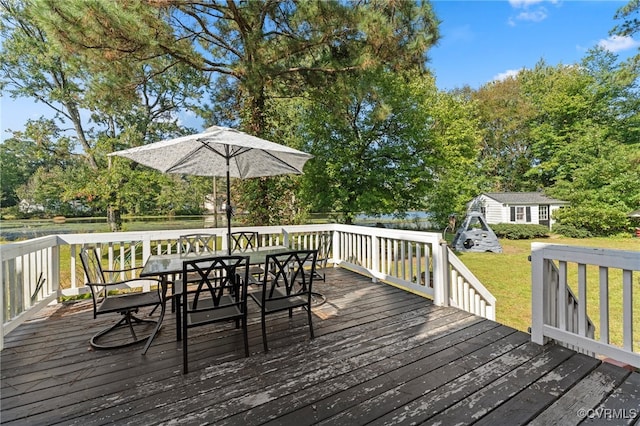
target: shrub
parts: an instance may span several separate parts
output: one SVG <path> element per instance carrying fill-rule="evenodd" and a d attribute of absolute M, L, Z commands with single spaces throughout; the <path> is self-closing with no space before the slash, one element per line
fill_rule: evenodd
<path fill-rule="evenodd" d="M 554 219 L 555 217 L 560 225 L 573 227 L 577 230 L 587 230 L 593 236 L 608 236 L 631 230 L 629 218 L 625 215 L 628 209 L 623 205 L 589 204 L 584 205 L 567 207 L 554 212 Z"/>
<path fill-rule="evenodd" d="M 533 224 L 514 224 L 502 223 L 500 224 L 491 225 L 491 228 L 499 238 L 505 238 L 513 240 L 522 239 L 544 238 L 549 236 L 549 230 L 546 226 Z"/>
<path fill-rule="evenodd" d="M 588 230 L 574 227 L 576 226 L 559 224 L 554 224 L 553 229 L 554 233 L 567 237 L 572 238 L 591 238 L 592 234 Z"/>

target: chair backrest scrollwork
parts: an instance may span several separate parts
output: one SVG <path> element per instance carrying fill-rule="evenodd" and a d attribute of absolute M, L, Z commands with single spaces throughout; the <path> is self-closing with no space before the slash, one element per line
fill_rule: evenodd
<path fill-rule="evenodd" d="M 187 234 L 179 237 L 178 244 L 178 252 L 182 254 L 195 253 L 212 253 L 217 251 L 217 235 L 213 234 Z"/>
<path fill-rule="evenodd" d="M 240 231 L 236 232 L 233 232 L 230 234 L 231 238 L 231 250 L 239 250 L 254 249 L 259 247 L 259 236 L 258 232 Z"/>

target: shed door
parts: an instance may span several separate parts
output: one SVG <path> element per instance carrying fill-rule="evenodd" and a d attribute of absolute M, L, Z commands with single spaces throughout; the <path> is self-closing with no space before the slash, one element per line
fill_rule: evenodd
<path fill-rule="evenodd" d="M 550 206 L 548 205 L 539 205 L 538 218 L 539 216 L 539 224 L 544 225 L 548 227 L 550 227 Z"/>

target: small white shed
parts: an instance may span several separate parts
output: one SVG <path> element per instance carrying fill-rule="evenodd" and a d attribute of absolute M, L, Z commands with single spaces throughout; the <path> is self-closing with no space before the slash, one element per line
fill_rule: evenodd
<path fill-rule="evenodd" d="M 483 193 L 474 199 L 471 203 L 472 206 L 476 206 L 489 224 L 507 223 L 530 224 L 538 224 L 547 226 L 550 230 L 554 222 L 551 217 L 553 211 L 569 204 L 569 202 L 555 199 L 548 197 L 541 192 L 497 192 L 493 193 Z"/>

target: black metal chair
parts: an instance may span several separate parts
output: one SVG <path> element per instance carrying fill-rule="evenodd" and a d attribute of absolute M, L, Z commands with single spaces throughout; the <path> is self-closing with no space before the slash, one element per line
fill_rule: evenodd
<path fill-rule="evenodd" d="M 86 285 L 90 288 L 93 302 L 94 320 L 99 315 L 117 313 L 121 314 L 121 319 L 110 327 L 94 335 L 90 341 L 91 346 L 98 349 L 113 349 L 128 346 L 146 341 L 151 333 L 145 333 L 145 337 L 139 337 L 134 329 L 139 325 L 149 329 L 148 323 L 157 324 L 156 320 L 138 318 L 134 314 L 144 307 L 153 307 L 152 313 L 161 305 L 161 288 L 160 281 L 152 278 L 134 278 L 117 281 L 109 280 L 105 274 L 115 274 L 116 277 L 122 273 L 128 273 L 139 268 L 132 268 L 120 270 L 107 270 L 103 269 L 98 251 L 92 247 L 84 247 L 79 254 L 88 281 Z M 136 281 L 157 281 L 157 287 L 151 291 L 141 292 L 131 292 L 115 295 L 111 293 L 115 290 L 124 288 L 129 284 Z M 127 327 L 130 333 L 130 337 L 126 338 L 119 336 L 116 340 L 113 336 L 118 328 Z M 114 339 L 115 343 L 101 343 L 100 340 L 106 340 L 108 336 Z"/>
<path fill-rule="evenodd" d="M 313 340 L 314 335 L 311 310 L 312 300 L 312 286 L 315 269 L 315 260 L 317 256 L 317 250 L 298 250 L 267 256 L 265 263 L 265 273 L 260 291 L 249 293 L 250 297 L 257 303 L 261 310 L 261 320 L 264 352 L 268 351 L 266 327 L 266 316 L 277 312 L 288 311 L 291 318 L 293 314 L 293 309 L 300 307 L 307 311 L 310 335 Z M 305 264 L 311 264 L 311 269 L 305 269 Z"/>
<path fill-rule="evenodd" d="M 315 260 L 314 279 L 325 281 L 326 277 L 324 270 L 326 269 L 328 260 L 331 256 L 333 238 L 333 234 L 330 232 L 327 232 L 316 235 L 315 240 L 318 253 Z M 314 292 L 312 294 L 312 306 L 319 306 L 325 303 L 327 299 L 322 293 Z M 311 262 L 307 262 L 304 266 L 308 268 L 311 266 Z"/>
<path fill-rule="evenodd" d="M 182 331 L 178 333 L 178 340 L 182 339 L 183 347 L 183 373 L 188 373 L 188 330 L 192 328 L 220 322 L 235 321 L 236 328 L 242 327 L 243 333 L 245 356 L 249 356 L 249 350 L 247 328 L 247 280 L 249 256 L 216 256 L 184 261 L 182 276 L 197 275 L 199 283 L 197 292 L 184 292 L 184 286 L 181 280 L 176 281 L 176 291 L 175 296 L 178 301 L 177 329 Z M 194 294 L 193 298 L 189 298 L 189 294 Z M 238 273 L 242 271 L 243 277 Z"/>
<path fill-rule="evenodd" d="M 243 231 L 238 231 L 230 233 L 231 239 L 231 250 L 239 251 L 247 249 L 255 249 L 259 247 L 259 232 Z"/>
<path fill-rule="evenodd" d="M 241 252 L 246 250 L 257 249 L 259 248 L 259 233 L 250 231 L 238 231 L 230 233 L 231 251 L 234 252 Z M 253 265 L 249 269 L 249 275 L 254 278 L 253 280 L 253 284 L 259 283 L 264 272 L 263 268 Z"/>
<path fill-rule="evenodd" d="M 332 233 L 323 233 L 317 236 L 317 240 L 318 244 L 317 245 L 318 254 L 315 263 L 315 268 L 314 277 L 323 281 L 325 281 L 325 275 L 324 270 L 327 266 L 328 260 L 331 257 L 332 243 L 333 242 Z"/>
<path fill-rule="evenodd" d="M 217 240 L 218 236 L 214 234 L 193 233 L 195 234 L 187 234 L 179 236 L 177 249 L 179 254 L 205 254 L 209 253 L 214 254 L 217 250 Z M 172 281 L 172 294 L 175 293 L 175 285 L 173 284 L 176 280 L 182 278 L 173 276 Z M 198 276 L 187 277 L 189 282 L 198 280 Z M 172 298 L 172 305 L 171 310 L 175 313 L 175 307 L 174 298 Z"/>

